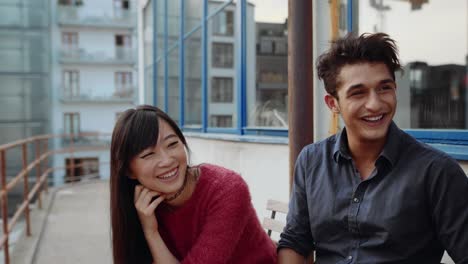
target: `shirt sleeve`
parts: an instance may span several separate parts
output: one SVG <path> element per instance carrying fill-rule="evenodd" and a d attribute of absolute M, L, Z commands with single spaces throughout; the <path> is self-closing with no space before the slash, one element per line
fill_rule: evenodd
<path fill-rule="evenodd" d="M 240 238 L 251 215 L 249 215 L 250 211 L 251 201 L 249 190 L 247 185 L 239 175 L 234 176 L 222 177 L 223 182 L 216 185 L 216 188 L 211 188 L 205 191 L 212 192 L 211 198 L 207 203 L 207 220 L 196 242 L 191 249 L 188 254 L 181 262 L 184 264 L 207 263 L 227 263 L 232 255 L 239 242 Z M 232 181 L 228 180 L 225 181 L 226 178 L 237 178 Z"/>
<path fill-rule="evenodd" d="M 295 165 L 293 190 L 289 204 L 289 208 L 286 225 L 280 236 L 280 239 L 278 243 L 278 250 L 282 248 L 288 248 L 292 249 L 306 258 L 313 249 L 313 240 L 310 229 L 308 208 L 307 205 L 307 197 L 305 185 L 306 181 L 305 180 L 307 174 L 306 167 L 307 169 L 306 163 L 308 160 L 307 149 L 303 149 L 298 157 Z"/>
<path fill-rule="evenodd" d="M 428 190 L 430 206 L 432 211 L 433 222 L 439 238 L 448 253 L 456 263 L 468 263 L 468 179 L 464 172 L 455 160 L 447 157 L 438 161 L 443 164 L 438 164 L 435 174 L 429 182 L 429 190 Z"/>

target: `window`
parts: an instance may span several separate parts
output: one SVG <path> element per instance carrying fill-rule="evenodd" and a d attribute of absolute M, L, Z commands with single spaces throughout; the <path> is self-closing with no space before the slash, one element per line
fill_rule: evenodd
<path fill-rule="evenodd" d="M 227 43 L 213 43 L 213 48 L 212 61 L 213 67 L 228 68 L 233 68 L 234 63 L 233 44 Z"/>
<path fill-rule="evenodd" d="M 63 94 L 64 98 L 69 98 L 78 97 L 80 94 L 80 84 L 79 71 L 75 70 L 64 70 L 62 73 L 62 84 Z"/>
<path fill-rule="evenodd" d="M 119 59 L 131 59 L 132 55 L 131 50 L 132 44 L 130 35 L 115 35 L 115 42 L 116 58 Z"/>
<path fill-rule="evenodd" d="M 232 127 L 233 125 L 232 120 L 232 116 L 230 115 L 211 115 L 210 118 L 210 126 L 213 127 Z"/>
<path fill-rule="evenodd" d="M 232 103 L 233 101 L 233 79 L 231 78 L 214 77 L 212 80 L 211 101 L 215 103 Z"/>
<path fill-rule="evenodd" d="M 216 15 L 213 19 L 213 33 L 214 35 L 218 35 L 233 36 L 234 32 L 234 15 L 232 11 L 224 11 Z"/>
<path fill-rule="evenodd" d="M 84 5 L 83 4 L 83 0 L 60 0 L 58 1 L 59 5 L 78 6 Z"/>
<path fill-rule="evenodd" d="M 64 113 L 64 133 L 67 134 L 79 134 L 81 130 L 80 129 L 80 114 L 78 113 Z"/>
<path fill-rule="evenodd" d="M 115 75 L 115 91 L 114 95 L 123 98 L 129 98 L 133 95 L 132 76 L 132 72 L 116 72 Z"/>
<path fill-rule="evenodd" d="M 66 172 L 66 176 L 68 177 L 83 176 L 94 177 L 99 175 L 99 157 L 85 157 L 83 158 L 65 158 Z M 75 181 L 79 181 L 80 179 L 67 178 L 65 182 Z M 73 175 L 72 172 L 72 167 L 73 169 Z"/>
<path fill-rule="evenodd" d="M 467 45 L 467 0 L 453 0 L 448 2 L 441 0 L 432 0 L 430 1 L 407 1 L 403 2 L 387 1 L 377 4 L 372 1 L 359 1 L 357 16 L 353 18 L 356 22 L 360 34 L 366 32 L 385 32 L 397 41 L 401 61 L 405 72 L 396 76 L 398 87 L 397 91 L 398 109 L 394 119 L 401 128 L 408 129 L 468 129 L 468 118 Z M 438 19 L 433 19 L 436 14 Z M 440 131 L 434 131 L 435 135 Z"/>
<path fill-rule="evenodd" d="M 118 18 L 122 18 L 126 16 L 126 12 L 130 9 L 130 5 L 129 0 L 114 0 L 113 4 L 114 16 Z"/>
<path fill-rule="evenodd" d="M 78 33 L 76 32 L 62 32 L 62 50 L 64 53 L 64 55 L 72 57 L 79 55 Z"/>

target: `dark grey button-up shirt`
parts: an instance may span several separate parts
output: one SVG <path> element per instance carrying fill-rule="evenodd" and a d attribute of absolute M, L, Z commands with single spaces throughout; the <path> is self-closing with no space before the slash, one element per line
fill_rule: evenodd
<path fill-rule="evenodd" d="M 445 248 L 456 263 L 468 263 L 468 179 L 456 161 L 447 155 L 415 140 L 392 123 L 390 127 L 386 144 L 375 164 L 375 169 L 369 178 L 362 181 L 349 153 L 345 128 L 342 133 L 317 143 L 305 147 L 299 156 L 295 166 L 293 191 L 290 202 L 287 223 L 279 242 L 279 248 L 288 247 L 305 256 L 315 248 L 317 263 L 439 263 Z"/>

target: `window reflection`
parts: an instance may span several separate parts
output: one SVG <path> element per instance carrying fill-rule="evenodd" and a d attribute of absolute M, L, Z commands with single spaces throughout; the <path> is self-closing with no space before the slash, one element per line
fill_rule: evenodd
<path fill-rule="evenodd" d="M 467 77 L 468 69 L 468 2 L 464 0 L 454 0 L 450 1 L 438 0 L 412 0 L 404 1 L 382 0 L 359 1 L 358 29 L 354 29 L 360 33 L 369 32 L 385 32 L 395 39 L 399 47 L 401 61 L 404 66 L 404 74 L 397 77 L 398 88 L 399 108 L 410 112 L 399 111 L 395 117 L 396 123 L 403 124 L 403 128 L 435 128 L 464 129 L 468 128 L 468 95 L 466 91 L 468 87 Z"/>

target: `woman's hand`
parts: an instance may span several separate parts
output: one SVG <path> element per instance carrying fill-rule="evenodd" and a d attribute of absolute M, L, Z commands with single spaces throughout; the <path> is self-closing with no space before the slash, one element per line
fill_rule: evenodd
<path fill-rule="evenodd" d="M 165 197 L 156 192 L 144 187 L 141 185 L 136 185 L 135 188 L 134 197 L 134 201 L 135 207 L 139 217 L 142 227 L 144 233 L 146 237 L 151 236 L 158 235 L 158 225 L 156 217 L 154 212 L 158 205 L 163 201 Z"/>

